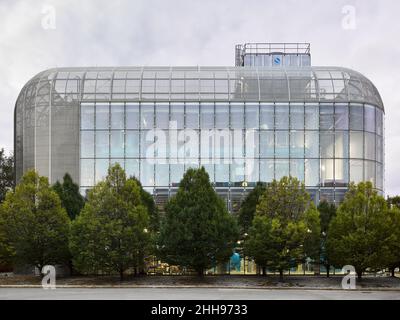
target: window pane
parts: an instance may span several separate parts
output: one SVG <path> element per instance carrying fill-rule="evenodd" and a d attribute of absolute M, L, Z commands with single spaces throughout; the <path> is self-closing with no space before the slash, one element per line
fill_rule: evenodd
<path fill-rule="evenodd" d="M 119 130 L 117 131 L 111 131 L 111 135 L 110 140 L 111 138 L 110 145 L 111 153 L 111 157 L 116 158 L 120 158 L 124 157 L 124 132 Z"/>
<path fill-rule="evenodd" d="M 194 131 L 195 130 L 185 130 L 185 146 L 184 144 L 185 152 L 185 158 L 198 158 L 199 156 L 199 135 L 198 130 Z"/>
<path fill-rule="evenodd" d="M 81 164 L 80 183 L 81 186 L 93 186 L 94 184 L 94 160 L 92 159 L 81 159 L 80 164 Z"/>
<path fill-rule="evenodd" d="M 350 132 L 350 157 L 353 158 L 363 158 L 363 133 L 361 132 Z"/>
<path fill-rule="evenodd" d="M 349 147 L 348 140 L 348 132 L 346 131 L 336 131 L 335 134 L 335 157 L 338 158 L 348 158 L 349 155 L 348 151 Z"/>
<path fill-rule="evenodd" d="M 218 185 L 227 185 L 227 184 L 229 181 L 229 164 L 220 163 L 216 163 L 215 168 L 215 180 Z"/>
<path fill-rule="evenodd" d="M 250 129 L 245 131 L 245 156 L 248 158 L 254 158 L 259 157 L 259 132 L 253 129 Z"/>
<path fill-rule="evenodd" d="M 364 177 L 365 181 L 370 181 L 374 187 L 375 185 L 375 162 L 371 161 L 364 161 Z"/>
<path fill-rule="evenodd" d="M 96 129 L 108 129 L 109 127 L 109 105 L 107 104 L 96 104 Z"/>
<path fill-rule="evenodd" d="M 181 180 L 183 176 L 184 172 L 184 165 L 179 163 L 178 164 L 176 159 L 174 159 L 171 161 L 170 168 L 170 175 L 171 185 L 173 186 L 177 186 Z"/>
<path fill-rule="evenodd" d="M 285 176 L 289 176 L 289 160 L 285 159 L 280 159 L 282 160 L 275 160 L 275 179 L 278 180 Z"/>
<path fill-rule="evenodd" d="M 186 128 L 190 128 L 195 129 L 199 128 L 199 105 L 194 103 L 187 103 L 186 106 Z"/>
<path fill-rule="evenodd" d="M 290 174 L 292 177 L 296 177 L 299 181 L 303 182 L 304 180 L 304 160 L 302 159 L 291 159 L 290 162 Z"/>
<path fill-rule="evenodd" d="M 320 108 L 320 129 L 323 130 L 332 130 L 333 128 L 333 118 L 334 120 L 333 109 L 334 111 L 333 105 L 321 105 Z"/>
<path fill-rule="evenodd" d="M 234 158 L 238 158 L 243 157 L 244 147 L 243 131 L 241 130 L 233 130 L 231 134 L 232 140 L 231 138 L 232 145 L 231 143 L 232 157 Z"/>
<path fill-rule="evenodd" d="M 92 104 L 82 104 L 81 107 L 81 128 L 84 129 L 94 129 L 94 105 Z"/>
<path fill-rule="evenodd" d="M 300 158 L 304 157 L 304 131 L 291 131 L 290 134 L 290 155 L 291 157 Z"/>
<path fill-rule="evenodd" d="M 201 104 L 200 113 L 201 111 L 200 122 L 200 127 L 203 129 L 212 129 L 214 126 L 214 105 L 212 104 Z"/>
<path fill-rule="evenodd" d="M 289 106 L 285 104 L 276 104 L 275 113 L 275 128 L 278 129 L 288 129 L 289 127 Z"/>
<path fill-rule="evenodd" d="M 126 128 L 129 129 L 138 129 L 139 127 L 139 104 L 137 103 L 129 103 L 131 104 L 126 104 Z"/>
<path fill-rule="evenodd" d="M 274 132 L 272 131 L 261 131 L 260 134 L 260 157 L 274 157 Z"/>
<path fill-rule="evenodd" d="M 319 184 L 319 178 L 320 160 L 318 159 L 306 159 L 305 162 L 305 185 L 308 186 L 318 186 Z"/>
<path fill-rule="evenodd" d="M 81 131 L 81 157 L 86 158 L 94 157 L 94 131 Z"/>
<path fill-rule="evenodd" d="M 338 186 L 346 186 L 348 182 L 348 160 L 339 159 L 335 159 L 335 185 Z"/>
<path fill-rule="evenodd" d="M 141 157 L 146 158 L 154 158 L 154 146 L 154 132 L 151 130 L 142 130 L 140 134 L 140 141 L 141 141 L 140 145 L 141 153 Z"/>
<path fill-rule="evenodd" d="M 333 186 L 334 178 L 334 161 L 331 159 L 321 159 L 321 186 Z"/>
<path fill-rule="evenodd" d="M 159 186 L 168 186 L 169 184 L 169 165 L 166 163 L 156 163 L 156 185 Z"/>
<path fill-rule="evenodd" d="M 234 129 L 240 129 L 244 128 L 244 109 L 243 104 L 233 104 L 232 102 L 231 107 L 231 128 Z"/>
<path fill-rule="evenodd" d="M 364 114 L 364 121 L 365 131 L 374 132 L 375 132 L 375 107 L 367 105 L 365 105 Z"/>
<path fill-rule="evenodd" d="M 215 108 L 215 127 L 218 129 L 227 129 L 229 126 L 229 109 L 228 105 L 224 104 L 220 104 L 216 103 Z"/>
<path fill-rule="evenodd" d="M 214 130 L 201 130 L 200 137 L 201 140 L 200 147 L 201 158 L 212 158 L 214 155 L 214 151 L 213 153 L 214 147 Z"/>
<path fill-rule="evenodd" d="M 349 115 L 348 114 L 348 106 L 339 104 L 341 105 L 336 104 L 335 107 L 335 129 L 337 130 L 341 129 L 346 130 L 348 130 Z"/>
<path fill-rule="evenodd" d="M 155 105 L 156 123 L 156 128 L 161 129 L 168 129 L 169 127 L 169 105 L 167 104 L 157 104 Z"/>
<path fill-rule="evenodd" d="M 380 162 L 381 164 L 383 161 L 383 138 L 379 136 L 377 136 L 376 139 L 376 161 Z"/>
<path fill-rule="evenodd" d="M 243 159 L 236 159 L 232 162 L 231 167 L 231 174 L 230 181 L 233 182 L 240 182 L 244 181 L 244 163 Z"/>
<path fill-rule="evenodd" d="M 260 107 L 260 113 L 261 111 L 260 118 L 260 128 L 263 129 L 271 129 L 271 131 L 274 127 L 274 105 L 272 104 L 261 104 Z"/>
<path fill-rule="evenodd" d="M 321 149 L 320 154 L 321 158 L 333 158 L 334 154 L 333 149 L 334 151 L 334 133 L 332 132 L 320 132 L 320 147 Z"/>
<path fill-rule="evenodd" d="M 290 105 L 290 125 L 291 129 L 298 129 L 302 130 L 304 127 L 304 106 L 302 105 Z"/>
<path fill-rule="evenodd" d="M 253 128 L 255 129 L 258 128 L 259 124 L 259 105 L 257 104 L 252 104 L 246 103 L 245 107 L 246 109 L 246 116 L 245 114 L 246 122 L 246 128 L 250 129 Z"/>
<path fill-rule="evenodd" d="M 184 104 L 171 104 L 171 121 L 174 122 L 176 122 L 176 128 L 177 129 L 183 129 L 184 127 Z M 174 125 L 175 125 L 174 123 L 171 124 Z"/>
<path fill-rule="evenodd" d="M 381 189 L 382 191 L 383 187 L 383 170 L 382 165 L 377 163 L 376 166 L 376 188 Z"/>
<path fill-rule="evenodd" d="M 124 105 L 122 104 L 111 104 L 111 129 L 123 129 L 124 127 Z"/>
<path fill-rule="evenodd" d="M 305 107 L 305 128 L 309 130 L 315 130 L 319 129 L 319 112 L 318 105 L 314 105 L 306 104 Z"/>
<path fill-rule="evenodd" d="M 361 160 L 350 160 L 350 181 L 356 183 L 363 181 L 363 161 Z"/>
<path fill-rule="evenodd" d="M 272 160 L 260 160 L 260 181 L 267 182 L 271 182 L 274 178 L 274 160 L 270 159 Z"/>
<path fill-rule="evenodd" d="M 140 180 L 143 186 L 153 186 L 154 184 L 154 164 L 149 161 L 145 159 L 143 159 L 141 160 L 140 169 Z"/>
<path fill-rule="evenodd" d="M 142 118 L 141 124 L 141 128 L 144 129 L 153 129 L 154 125 L 154 105 L 152 104 L 143 103 L 141 106 L 141 120 Z"/>
<path fill-rule="evenodd" d="M 139 160 L 137 159 L 126 159 L 125 162 L 125 166 L 126 176 L 129 177 L 136 177 L 138 180 L 139 178 Z"/>
<path fill-rule="evenodd" d="M 375 160 L 375 134 L 367 132 L 365 132 L 365 141 L 364 139 L 365 144 L 364 149 L 365 155 L 365 159 L 371 160 Z"/>
<path fill-rule="evenodd" d="M 139 157 L 139 131 L 126 131 L 126 157 L 132 157 L 136 158 Z"/>
<path fill-rule="evenodd" d="M 208 163 L 201 163 L 201 166 L 203 166 L 208 174 L 211 182 L 213 183 L 215 181 L 214 178 L 214 164 L 210 161 L 206 162 Z"/>
<path fill-rule="evenodd" d="M 96 180 L 95 182 L 96 184 L 105 179 L 107 175 L 109 166 L 109 160 L 107 159 L 96 159 L 96 165 L 95 169 L 96 173 L 95 176 Z"/>
<path fill-rule="evenodd" d="M 257 159 L 247 158 L 246 161 L 245 165 L 245 169 L 246 181 L 249 182 L 254 182 L 254 183 L 259 181 L 259 160 Z"/>
<path fill-rule="evenodd" d="M 379 135 L 383 135 L 383 114 L 381 110 L 377 109 L 376 110 L 376 133 Z"/>
<path fill-rule="evenodd" d="M 96 157 L 101 158 L 101 157 L 105 158 L 104 157 L 108 158 L 109 156 L 109 132 L 107 131 L 96 131 Z"/>
<path fill-rule="evenodd" d="M 288 158 L 289 156 L 289 131 L 276 131 L 275 134 L 275 157 L 280 158 Z"/>
<path fill-rule="evenodd" d="M 352 104 L 354 105 L 350 105 L 350 129 L 353 130 L 363 130 L 363 106 L 361 105 L 356 105 Z"/>
<path fill-rule="evenodd" d="M 319 133 L 316 131 L 306 131 L 305 134 L 305 156 L 311 158 L 318 158 L 319 156 Z"/>

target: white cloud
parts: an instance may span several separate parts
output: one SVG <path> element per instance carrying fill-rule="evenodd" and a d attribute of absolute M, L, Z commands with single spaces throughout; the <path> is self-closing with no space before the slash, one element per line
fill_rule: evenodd
<path fill-rule="evenodd" d="M 395 0 L 377 1 L 300 1 L 288 0 L 274 1 L 242 1 L 234 0 L 216 1 L 160 0 L 126 1 L 86 0 L 40 1 L 0 0 L 0 97 L 3 105 L 0 111 L 0 144 L 11 151 L 13 143 L 13 108 L 18 94 L 24 83 L 41 70 L 57 66 L 128 65 L 234 65 L 234 44 L 253 41 L 288 42 L 306 41 L 311 42 L 313 65 L 335 65 L 349 67 L 361 72 L 375 83 L 383 98 L 386 110 L 386 193 L 391 194 L 400 194 L 400 181 L 396 178 L 400 168 L 400 150 L 397 146 L 400 138 L 400 127 L 397 123 L 400 116 L 400 91 L 397 87 L 400 82 L 400 44 L 397 40 L 400 33 L 400 26 L 397 15 L 400 10 L 400 2 Z M 52 5 L 56 8 L 56 30 L 44 30 L 40 24 L 43 18 L 42 7 Z M 346 30 L 342 28 L 342 8 L 346 5 L 354 6 L 356 11 L 356 30 Z"/>

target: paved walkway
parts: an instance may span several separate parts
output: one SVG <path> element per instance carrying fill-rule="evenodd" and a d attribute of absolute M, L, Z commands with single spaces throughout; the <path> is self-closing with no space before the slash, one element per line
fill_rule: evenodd
<path fill-rule="evenodd" d="M 9 299 L 31 300 L 44 299 L 56 300 L 59 299 L 76 299 L 80 300 L 91 299 L 101 300 L 106 299 L 131 300 L 158 300 L 162 299 L 171 300 L 209 299 L 212 300 L 244 300 L 248 299 L 261 300 L 292 300 L 296 299 L 305 300 L 351 300 L 358 299 L 363 300 L 368 299 L 381 300 L 393 299 L 400 300 L 400 291 L 364 291 L 326 290 L 301 290 L 281 289 L 277 290 L 271 289 L 239 289 L 217 288 L 97 288 L 93 289 L 73 288 L 60 288 L 53 290 L 46 290 L 39 288 L 0 288 L 0 300 Z"/>

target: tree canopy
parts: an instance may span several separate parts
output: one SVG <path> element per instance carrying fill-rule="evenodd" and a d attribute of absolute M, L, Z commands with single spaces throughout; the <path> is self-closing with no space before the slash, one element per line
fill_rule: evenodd
<path fill-rule="evenodd" d="M 267 267 L 272 270 L 279 271 L 280 279 L 283 280 L 283 271 L 295 266 L 299 262 L 304 261 L 306 256 L 315 257 L 318 253 L 320 229 L 319 220 L 319 214 L 305 189 L 304 186 L 298 179 L 291 177 L 284 177 L 279 181 L 275 180 L 267 186 L 257 206 L 256 213 L 245 245 L 245 249 L 248 255 L 254 258 L 256 263 L 265 269 Z"/>
<path fill-rule="evenodd" d="M 87 273 L 110 272 L 118 272 L 122 281 L 125 270 L 131 268 L 138 268 L 142 266 L 145 252 L 149 244 L 149 219 L 147 209 L 142 203 L 139 187 L 135 180 L 126 178 L 126 174 L 118 163 L 108 170 L 108 174 L 105 181 L 99 182 L 88 194 L 88 199 L 81 213 L 72 224 L 70 244 L 74 265 L 79 271 Z"/>
<path fill-rule="evenodd" d="M 0 151 L 0 202 L 1 204 L 4 200 L 6 196 L 7 191 L 12 190 L 14 187 L 14 157 L 12 154 L 8 156 L 5 153 L 3 147 Z"/>
<path fill-rule="evenodd" d="M 344 200 L 339 207 L 336 215 L 332 220 L 329 226 L 329 231 L 327 241 L 327 251 L 332 263 L 337 266 L 353 265 L 360 280 L 363 272 L 368 268 L 377 269 L 387 266 L 390 256 L 390 243 L 393 239 L 390 220 L 390 217 L 385 199 L 374 190 L 371 182 L 361 182 L 357 185 L 351 183 Z"/>
<path fill-rule="evenodd" d="M 162 223 L 159 244 L 161 257 L 168 263 L 185 266 L 193 269 L 202 276 L 205 270 L 221 262 L 227 262 L 232 254 L 238 235 L 238 231 L 236 221 L 228 212 L 224 201 L 217 195 L 210 182 L 207 172 L 202 167 L 198 169 L 191 168 L 187 170 L 179 184 L 179 188 L 176 195 L 170 198 L 166 206 L 166 213 Z"/>
<path fill-rule="evenodd" d="M 54 184 L 53 189 L 56 191 L 60 198 L 62 206 L 64 207 L 71 220 L 75 219 L 82 209 L 84 205 L 84 198 L 80 193 L 78 184 L 74 183 L 70 175 L 66 173 L 63 178 L 63 182 L 61 183 L 58 181 Z"/>
<path fill-rule="evenodd" d="M 50 186 L 46 177 L 39 176 L 35 171 L 31 170 L 25 173 L 15 190 L 8 192 L 5 200 L 1 206 L 0 211 L 0 233 L 5 238 L 9 253 L 15 265 L 32 265 L 37 267 L 41 271 L 43 266 L 49 264 L 53 265 L 67 262 L 69 257 L 68 244 L 68 240 L 70 221 L 66 212 L 61 206 L 61 202 L 56 192 L 54 192 Z"/>

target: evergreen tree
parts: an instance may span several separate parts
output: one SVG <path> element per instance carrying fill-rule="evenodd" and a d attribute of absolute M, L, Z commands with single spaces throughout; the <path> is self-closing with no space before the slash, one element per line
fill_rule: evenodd
<path fill-rule="evenodd" d="M 4 200 L 6 196 L 7 191 L 12 190 L 14 187 L 14 157 L 12 154 L 9 156 L 5 155 L 5 153 L 4 149 L 1 149 L 0 152 L 0 202 L 1 204 Z"/>
<path fill-rule="evenodd" d="M 329 231 L 327 241 L 327 249 L 330 260 L 335 266 L 353 265 L 360 280 L 361 280 L 362 274 L 367 268 L 378 269 L 385 267 L 390 259 L 390 243 L 393 239 L 390 217 L 385 199 L 374 190 L 371 182 L 361 182 L 357 185 L 351 184 L 344 200 L 338 208 L 336 217 L 333 218 L 329 226 Z"/>
<path fill-rule="evenodd" d="M 79 186 L 75 183 L 73 181 L 70 175 L 66 173 L 63 178 L 63 184 L 58 181 L 53 186 L 54 191 L 56 191 L 60 198 L 62 205 L 66 210 L 71 220 L 75 219 L 82 209 L 84 205 L 84 200 L 83 196 L 79 193 Z"/>
<path fill-rule="evenodd" d="M 283 272 L 298 263 L 304 261 L 306 256 L 311 257 L 315 259 L 318 253 L 320 229 L 319 222 L 319 214 L 304 187 L 296 178 L 290 177 L 284 177 L 279 181 L 275 181 L 268 185 L 257 206 L 256 212 L 248 238 L 245 244 L 245 249 L 248 255 L 254 258 L 256 263 L 265 270 L 266 267 L 280 273 L 280 281 L 283 281 Z"/>
<path fill-rule="evenodd" d="M 69 225 L 70 221 L 67 214 L 61 205 L 61 202 L 56 192 L 55 193 L 49 185 L 48 178 L 39 176 L 35 171 L 27 171 L 23 176 L 21 181 L 14 191 L 8 192 L 5 200 L 1 206 L 0 213 L 0 233 L 5 240 L 8 249 L 6 251 L 10 254 L 15 265 L 31 265 L 35 266 L 40 270 L 46 265 L 53 265 L 67 262 L 69 257 L 68 245 Z"/>
<path fill-rule="evenodd" d="M 227 262 L 232 254 L 238 235 L 236 220 L 228 213 L 224 201 L 217 195 L 210 182 L 207 172 L 203 167 L 199 169 L 188 169 L 180 183 L 176 195 L 170 198 L 166 206 L 166 214 L 161 227 L 161 232 L 159 240 L 161 257 L 168 263 L 193 268 L 201 277 L 205 270 L 218 263 Z"/>
<path fill-rule="evenodd" d="M 317 208 L 320 214 L 321 228 L 321 249 L 320 258 L 321 262 L 325 267 L 327 271 L 327 278 L 329 275 L 331 265 L 327 254 L 326 245 L 326 241 L 329 230 L 329 225 L 331 221 L 336 215 L 336 206 L 333 204 L 326 201 L 321 201 Z"/>
<path fill-rule="evenodd" d="M 149 245 L 150 238 L 148 233 L 149 219 L 146 207 L 142 204 L 139 185 L 133 179 L 127 179 L 124 170 L 117 164 L 108 169 L 108 174 L 105 181 L 99 182 L 88 194 L 88 199 L 80 215 L 73 221 L 70 240 L 70 247 L 73 257 L 74 266 L 80 271 L 85 273 L 112 272 L 117 272 L 123 281 L 124 272 L 130 268 L 138 269 L 144 265 L 144 256 Z"/>

